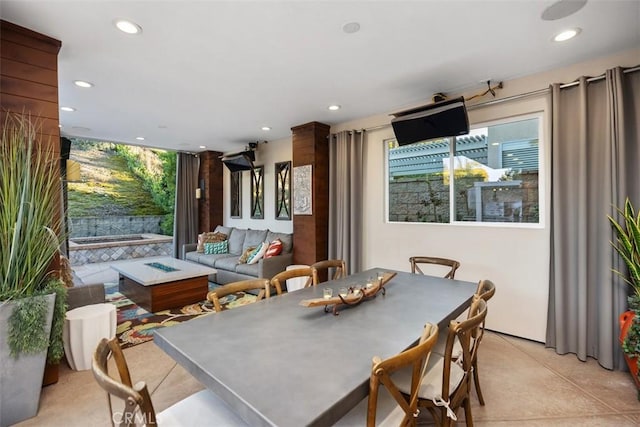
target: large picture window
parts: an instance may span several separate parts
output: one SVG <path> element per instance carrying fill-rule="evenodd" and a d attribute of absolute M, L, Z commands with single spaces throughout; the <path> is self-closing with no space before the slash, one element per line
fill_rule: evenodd
<path fill-rule="evenodd" d="M 541 120 L 539 116 L 530 116 L 474 127 L 468 135 L 420 142 L 410 145 L 398 146 L 395 140 L 386 140 L 388 168 L 388 222 L 416 222 L 439 223 L 464 222 L 503 223 L 539 223 L 540 203 L 539 199 L 540 135 Z"/>

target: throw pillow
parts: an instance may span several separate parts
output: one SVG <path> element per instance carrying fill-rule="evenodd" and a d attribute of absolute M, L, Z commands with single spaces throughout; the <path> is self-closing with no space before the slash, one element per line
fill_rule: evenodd
<path fill-rule="evenodd" d="M 210 243 L 221 242 L 227 239 L 227 235 L 223 233 L 217 232 L 205 232 L 198 236 L 197 252 L 202 253 L 204 252 L 204 243 Z"/>
<path fill-rule="evenodd" d="M 264 242 L 258 246 L 251 254 L 247 260 L 247 264 L 253 264 L 257 263 L 260 259 L 262 259 L 266 251 L 269 246 L 269 243 L 265 242 Z"/>
<path fill-rule="evenodd" d="M 247 262 L 247 260 L 251 254 L 256 248 L 257 247 L 250 247 L 246 249 L 240 257 L 238 261 L 238 263 L 242 264 L 246 264 Z"/>
<path fill-rule="evenodd" d="M 276 239 L 270 243 L 264 255 L 264 258 L 268 258 L 279 255 L 282 253 L 283 247 L 283 243 L 280 239 Z"/>
<path fill-rule="evenodd" d="M 225 240 L 221 242 L 208 243 L 204 243 L 204 254 L 224 254 L 228 253 L 228 242 L 229 241 Z"/>

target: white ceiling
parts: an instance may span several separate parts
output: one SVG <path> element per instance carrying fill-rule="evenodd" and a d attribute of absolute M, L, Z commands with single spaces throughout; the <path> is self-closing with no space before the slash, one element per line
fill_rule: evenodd
<path fill-rule="evenodd" d="M 3 1 L 0 5 L 1 18 L 55 38 L 63 42 L 59 57 L 59 105 L 77 108 L 76 112 L 59 112 L 64 135 L 191 151 L 214 150 L 226 152 L 243 150 L 248 142 L 288 138 L 291 127 L 314 120 L 334 124 L 430 102 L 431 94 L 481 88 L 480 81 L 508 80 L 640 46 L 640 1 L 590 1 L 575 14 L 555 21 L 543 21 L 540 16 L 551 1 L 228 1 Z M 143 28 L 142 35 L 130 36 L 116 30 L 112 22 L 118 17 L 133 20 Z M 579 37 L 561 44 L 550 41 L 555 33 L 570 26 L 583 28 Z M 362 29 L 353 35 L 342 31 L 343 24 L 356 21 Z M 92 89 L 80 89 L 72 83 L 78 78 L 96 84 Z M 340 111 L 328 111 L 327 106 L 334 103 L 343 106 Z M 261 131 L 261 126 L 271 126 L 270 132 Z M 147 138 L 142 142 L 136 141 L 137 135 Z"/>

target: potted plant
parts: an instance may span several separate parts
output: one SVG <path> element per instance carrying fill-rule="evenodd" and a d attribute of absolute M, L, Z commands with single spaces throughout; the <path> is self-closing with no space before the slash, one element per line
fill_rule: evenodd
<path fill-rule="evenodd" d="M 59 159 L 41 139 L 36 127 L 29 118 L 9 113 L 0 135 L 0 358 L 0 426 L 13 424 L 37 414 L 45 362 L 48 350 L 50 360 L 60 359 L 62 355 L 62 328 L 65 310 L 65 290 L 55 271 L 57 252 L 63 239 L 61 231 L 60 176 Z M 53 317 L 57 320 L 52 328 Z"/>
<path fill-rule="evenodd" d="M 623 209 L 618 211 L 621 218 L 620 223 L 609 215 L 609 220 L 618 238 L 612 244 L 625 263 L 629 274 L 617 271 L 632 288 L 633 294 L 628 297 L 629 311 L 620 315 L 620 323 L 621 329 L 620 338 L 625 358 L 637 386 L 640 390 L 640 379 L 639 375 L 640 361 L 640 233 L 640 213 L 636 214 L 631 202 L 627 197 Z"/>

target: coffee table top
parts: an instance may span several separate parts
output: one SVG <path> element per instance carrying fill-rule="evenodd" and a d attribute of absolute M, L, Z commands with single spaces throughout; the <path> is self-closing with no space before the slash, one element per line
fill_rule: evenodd
<path fill-rule="evenodd" d="M 169 257 L 164 258 L 140 259 L 110 266 L 122 275 L 131 279 L 144 286 L 154 285 L 174 281 L 215 274 L 217 270 L 198 264 Z"/>

